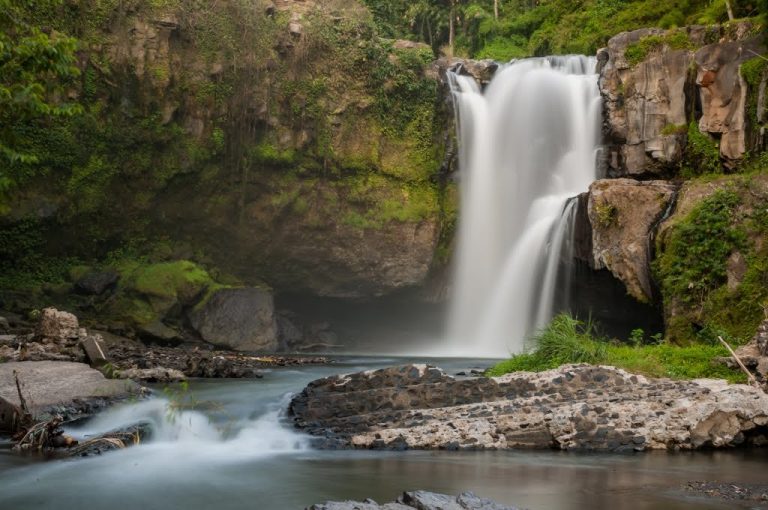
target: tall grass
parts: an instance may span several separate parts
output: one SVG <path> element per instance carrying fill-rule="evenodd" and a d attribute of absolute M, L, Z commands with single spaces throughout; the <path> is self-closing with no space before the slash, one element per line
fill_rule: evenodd
<path fill-rule="evenodd" d="M 745 382 L 745 375 L 716 362 L 715 358 L 728 356 L 726 349 L 719 345 L 700 344 L 684 347 L 680 347 L 668 344 L 631 346 L 596 336 L 594 325 L 590 322 L 582 322 L 566 314 L 560 314 L 553 319 L 550 324 L 535 335 L 532 340 L 533 348 L 498 364 L 487 371 L 487 375 L 496 376 L 519 371 L 542 371 L 556 368 L 564 364 L 581 363 L 611 365 L 636 373 L 652 377 L 666 377 L 676 379 L 719 378 L 734 382 Z"/>

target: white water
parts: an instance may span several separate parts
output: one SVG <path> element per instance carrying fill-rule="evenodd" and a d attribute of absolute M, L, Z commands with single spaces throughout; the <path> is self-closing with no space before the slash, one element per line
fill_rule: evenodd
<path fill-rule="evenodd" d="M 483 94 L 473 78 L 453 74 L 454 96 L 458 115 L 461 186 L 461 211 L 450 327 L 449 355 L 464 356 L 499 357 L 523 351 L 525 340 L 552 317 L 559 262 L 568 230 L 566 206 L 569 199 L 585 191 L 596 178 L 596 153 L 599 141 L 601 106 L 594 58 L 570 56 L 525 60 L 511 63 L 499 71 Z"/>
<path fill-rule="evenodd" d="M 309 449 L 309 438 L 292 430 L 281 423 L 280 416 L 281 410 L 287 408 L 290 395 L 286 394 L 280 401 L 271 403 L 259 417 L 231 416 L 216 422 L 202 412 L 178 409 L 174 403 L 161 397 L 112 408 L 89 421 L 85 427 L 67 429 L 68 433 L 81 440 L 141 423 L 150 424 L 151 438 L 140 450 L 131 448 L 120 452 L 121 455 L 141 462 L 140 478 L 154 473 L 158 476 L 164 475 L 165 470 L 183 465 L 185 469 L 207 469 L 213 464 L 229 464 L 235 462 L 244 462 L 271 456 L 301 452 Z"/>

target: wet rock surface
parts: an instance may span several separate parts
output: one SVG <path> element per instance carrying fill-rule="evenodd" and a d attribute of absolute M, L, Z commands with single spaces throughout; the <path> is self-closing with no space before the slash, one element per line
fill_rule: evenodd
<path fill-rule="evenodd" d="M 290 409 L 297 427 L 322 438 L 319 446 L 379 449 L 484 449 L 551 448 L 567 450 L 638 451 L 653 449 L 684 450 L 766 444 L 768 440 L 768 395 L 757 389 L 715 380 L 679 381 L 646 378 L 611 367 L 583 365 L 570 365 L 540 373 L 516 373 L 497 378 L 454 379 L 437 368 L 424 365 L 407 365 L 379 370 L 329 377 L 312 382 L 291 402 Z"/>
<path fill-rule="evenodd" d="M 396 501 L 380 505 L 374 501 L 369 499 L 361 502 L 352 501 L 338 502 L 329 502 L 313 505 L 305 510 L 408 510 L 412 509 L 425 510 L 517 510 L 517 508 L 499 504 L 490 500 L 479 497 L 468 491 L 457 496 L 452 496 L 424 491 L 404 492 Z"/>
<path fill-rule="evenodd" d="M 102 373 L 82 363 L 47 361 L 37 362 L 10 362 L 0 364 L 0 398 L 18 409 L 22 407 L 16 384 L 17 375 L 21 392 L 30 413 L 37 419 L 44 419 L 49 416 L 60 415 L 67 420 L 90 414 L 117 400 L 140 394 L 140 387 L 131 381 L 107 379 Z"/>

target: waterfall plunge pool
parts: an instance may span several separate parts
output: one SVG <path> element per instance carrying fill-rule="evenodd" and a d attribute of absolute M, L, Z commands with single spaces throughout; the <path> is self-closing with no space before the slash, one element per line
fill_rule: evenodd
<path fill-rule="evenodd" d="M 87 458 L 45 461 L 12 455 L 9 443 L 0 443 L 0 509 L 102 509 L 109 510 L 160 509 L 245 509 L 276 510 L 299 509 L 322 501 L 372 498 L 380 502 L 391 501 L 403 490 L 422 489 L 453 494 L 468 490 L 500 502 L 533 509 L 689 509 L 766 508 L 757 502 L 705 500 L 683 488 L 690 481 L 715 481 L 741 484 L 764 483 L 768 460 L 764 451 L 703 452 L 672 454 L 657 452 L 624 455 L 584 454 L 542 451 L 482 452 L 441 452 L 322 451 L 311 449 L 309 438 L 294 431 L 280 415 L 291 393 L 300 391 L 309 381 L 332 374 L 376 368 L 412 361 L 393 358 L 346 358 L 335 364 L 268 371 L 263 380 L 199 380 L 190 382 L 189 396 L 198 404 L 199 411 L 168 412 L 162 391 L 151 399 L 118 406 L 69 431 L 79 436 L 108 429 L 143 418 L 155 424 L 155 437 L 140 446 Z M 450 373 L 488 367 L 490 361 L 428 360 Z"/>

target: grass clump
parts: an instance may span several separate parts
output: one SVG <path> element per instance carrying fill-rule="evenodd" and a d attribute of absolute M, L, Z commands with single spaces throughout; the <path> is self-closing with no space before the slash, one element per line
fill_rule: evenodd
<path fill-rule="evenodd" d="M 715 358 L 729 355 L 723 346 L 711 344 L 699 344 L 680 348 L 666 343 L 645 345 L 627 345 L 596 336 L 594 324 L 580 321 L 566 314 L 560 314 L 533 338 L 533 342 L 536 347 L 528 352 L 514 356 L 489 369 L 486 374 L 494 377 L 517 371 L 532 371 L 537 372 L 556 368 L 564 364 L 583 363 L 609 365 L 650 377 L 663 377 L 676 379 L 719 378 L 738 383 L 745 382 L 744 374 L 714 362 Z"/>

